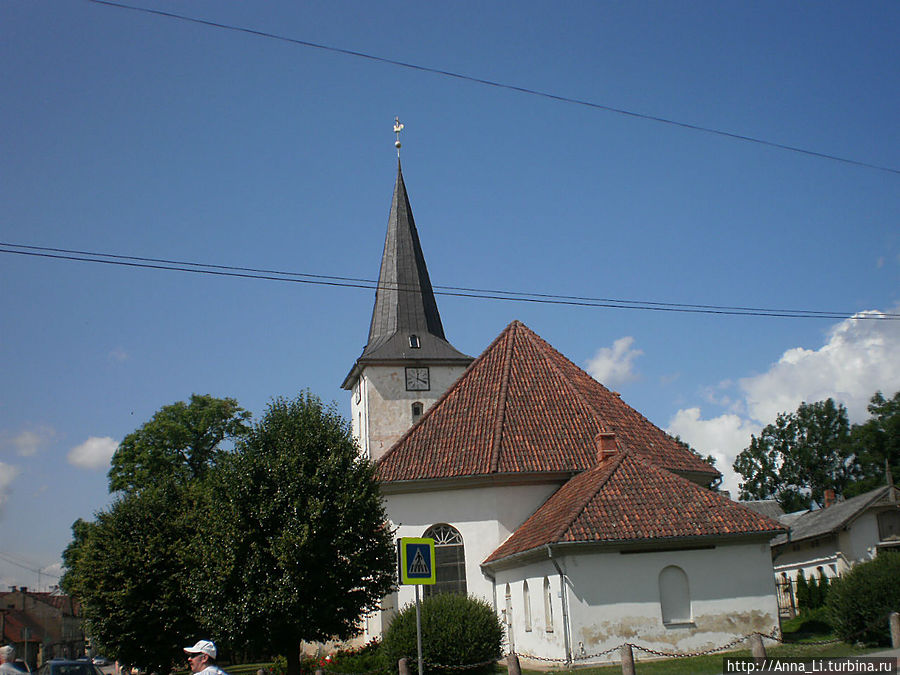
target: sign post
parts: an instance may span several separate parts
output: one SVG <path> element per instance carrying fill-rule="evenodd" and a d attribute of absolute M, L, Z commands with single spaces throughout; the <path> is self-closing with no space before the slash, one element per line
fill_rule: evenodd
<path fill-rule="evenodd" d="M 414 538 L 405 537 L 397 539 L 398 557 L 398 577 L 402 585 L 415 585 L 417 637 L 418 675 L 423 675 L 422 635 L 419 585 L 432 585 L 436 583 L 434 547 L 434 540 L 429 538 Z"/>

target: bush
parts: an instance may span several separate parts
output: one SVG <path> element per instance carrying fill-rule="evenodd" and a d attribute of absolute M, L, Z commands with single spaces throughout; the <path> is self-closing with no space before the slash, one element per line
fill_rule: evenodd
<path fill-rule="evenodd" d="M 436 666 L 463 666 L 492 661 L 481 668 L 466 669 L 466 673 L 488 673 L 493 671 L 493 662 L 501 657 L 501 647 L 503 636 L 503 628 L 492 607 L 484 600 L 459 594 L 439 594 L 425 599 L 421 604 L 423 657 L 426 672 L 441 673 L 447 670 Z M 409 660 L 410 672 L 415 672 L 417 655 L 416 611 L 415 604 L 411 603 L 402 608 L 385 633 L 381 649 L 385 667 L 392 672 L 398 672 L 398 660 L 405 657 Z"/>
<path fill-rule="evenodd" d="M 782 622 L 782 632 L 785 642 L 796 642 L 813 637 L 820 638 L 830 635 L 833 631 L 830 621 L 830 617 L 825 607 L 805 611 L 797 617 Z"/>
<path fill-rule="evenodd" d="M 889 612 L 900 610 L 900 553 L 883 552 L 871 561 L 857 565 L 831 586 L 827 606 L 832 625 L 840 638 L 847 642 L 860 642 L 868 644 L 890 644 L 888 618 Z"/>
<path fill-rule="evenodd" d="M 343 649 L 336 652 L 329 661 L 325 663 L 324 668 L 326 672 L 331 671 L 344 674 L 355 673 L 371 673 L 385 670 L 381 654 L 380 643 L 374 638 L 362 647 L 351 649 Z"/>

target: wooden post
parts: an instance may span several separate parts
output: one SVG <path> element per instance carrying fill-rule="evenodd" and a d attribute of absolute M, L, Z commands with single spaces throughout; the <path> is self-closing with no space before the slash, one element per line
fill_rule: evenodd
<path fill-rule="evenodd" d="M 633 652 L 631 644 L 625 643 L 620 650 L 623 675 L 635 675 L 635 666 Z"/>
<path fill-rule="evenodd" d="M 521 669 L 518 657 L 516 653 L 512 652 L 506 657 L 507 663 L 508 675 L 521 675 Z"/>
<path fill-rule="evenodd" d="M 889 616 L 889 623 L 893 649 L 900 649 L 900 613 L 896 612 L 892 612 Z"/>
<path fill-rule="evenodd" d="M 408 661 L 405 657 L 400 659 L 398 663 L 399 675 L 409 675 Z"/>
<path fill-rule="evenodd" d="M 751 652 L 754 659 L 757 663 L 761 663 L 766 657 L 766 650 L 761 635 L 758 633 L 753 633 L 750 637 Z"/>

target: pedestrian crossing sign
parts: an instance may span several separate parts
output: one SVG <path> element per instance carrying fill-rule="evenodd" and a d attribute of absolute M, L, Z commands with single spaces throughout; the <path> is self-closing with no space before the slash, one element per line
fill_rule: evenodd
<path fill-rule="evenodd" d="M 434 559 L 434 540 L 430 538 L 416 538 L 404 537 L 397 540 L 399 575 L 400 583 L 404 585 L 431 585 L 436 583 Z"/>

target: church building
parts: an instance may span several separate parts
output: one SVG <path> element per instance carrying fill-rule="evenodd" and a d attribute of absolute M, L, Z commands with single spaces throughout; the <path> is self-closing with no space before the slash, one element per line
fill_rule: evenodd
<path fill-rule="evenodd" d="M 480 596 L 493 605 L 506 627 L 508 650 L 527 658 L 564 662 L 616 660 L 619 653 L 603 653 L 627 642 L 666 652 L 698 650 L 721 646 L 754 632 L 771 633 L 779 622 L 768 540 L 784 531 L 781 525 L 708 488 L 719 472 L 667 434 L 524 325 L 515 320 L 474 360 L 455 349 L 445 337 L 399 164 L 368 341 L 342 386 L 351 392 L 353 428 L 363 452 L 375 460 L 388 517 L 400 536 L 435 538 L 437 585 L 423 587 L 425 593 L 461 592 Z M 400 607 L 413 600 L 413 588 L 403 585 L 366 624 L 367 636 L 378 636 Z"/>

